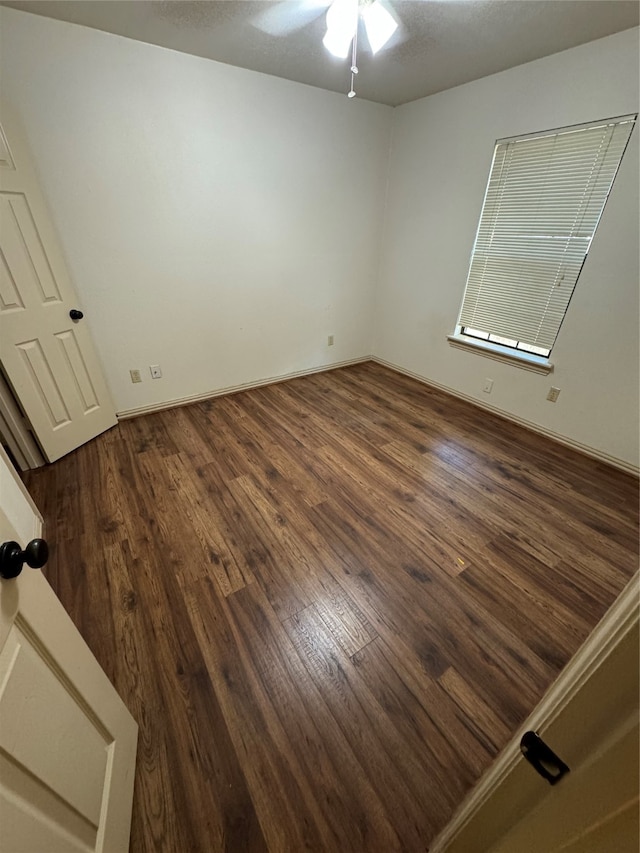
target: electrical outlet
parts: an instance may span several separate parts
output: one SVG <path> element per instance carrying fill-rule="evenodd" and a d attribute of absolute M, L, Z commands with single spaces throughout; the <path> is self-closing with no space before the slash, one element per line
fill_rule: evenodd
<path fill-rule="evenodd" d="M 151 365 L 149 369 L 153 379 L 157 379 L 162 378 L 162 371 L 160 365 Z"/>
<path fill-rule="evenodd" d="M 486 378 L 484 382 L 483 388 L 483 392 L 487 393 L 487 394 L 491 393 L 493 386 L 493 380 L 490 378 Z"/>
<path fill-rule="evenodd" d="M 329 346 L 333 346 L 334 344 L 334 335 L 329 335 L 327 341 L 327 345 Z"/>
<path fill-rule="evenodd" d="M 140 383 L 142 380 L 140 370 L 136 369 L 131 369 L 130 372 L 131 382 L 134 383 Z"/>
<path fill-rule="evenodd" d="M 560 389 L 552 386 L 549 391 L 547 395 L 547 400 L 555 403 L 558 398 L 560 393 Z"/>

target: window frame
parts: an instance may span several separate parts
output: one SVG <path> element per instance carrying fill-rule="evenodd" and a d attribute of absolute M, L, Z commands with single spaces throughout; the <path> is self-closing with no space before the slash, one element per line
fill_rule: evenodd
<path fill-rule="evenodd" d="M 551 354 L 555 346 L 592 245 L 595 236 L 629 142 L 639 115 L 633 113 L 615 117 L 541 131 L 534 133 L 503 138 L 495 140 L 491 163 L 475 236 L 469 259 L 465 289 L 458 313 L 458 319 L 453 334 L 446 336 L 450 345 L 470 351 L 538 373 L 547 374 L 553 371 L 554 365 L 551 359 Z M 531 140 L 581 129 L 596 127 L 603 124 L 623 123 L 628 121 L 633 124 L 621 155 L 597 221 L 594 228 L 570 297 L 558 327 L 554 341 L 547 355 L 541 355 L 494 341 L 464 333 L 468 325 L 460 322 L 470 274 L 482 221 L 494 167 L 498 146 L 517 141 Z M 480 330 L 482 334 L 498 336 L 497 333 Z"/>

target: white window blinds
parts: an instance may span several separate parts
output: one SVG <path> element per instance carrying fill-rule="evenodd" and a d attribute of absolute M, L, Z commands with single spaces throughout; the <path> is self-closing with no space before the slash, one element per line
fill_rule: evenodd
<path fill-rule="evenodd" d="M 527 137 L 497 142 L 470 266 L 465 294 L 459 320 L 460 325 L 547 349 L 553 346 L 635 121 L 635 115 Z"/>

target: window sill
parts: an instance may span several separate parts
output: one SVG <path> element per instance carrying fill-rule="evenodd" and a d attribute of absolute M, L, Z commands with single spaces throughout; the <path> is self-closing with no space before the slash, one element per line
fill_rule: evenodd
<path fill-rule="evenodd" d="M 523 352 L 517 352 L 510 348 L 491 342 L 484 341 L 459 334 L 448 335 L 449 345 L 472 351 L 489 358 L 511 364 L 516 367 L 543 374 L 550 374 L 555 366 L 547 358 Z"/>

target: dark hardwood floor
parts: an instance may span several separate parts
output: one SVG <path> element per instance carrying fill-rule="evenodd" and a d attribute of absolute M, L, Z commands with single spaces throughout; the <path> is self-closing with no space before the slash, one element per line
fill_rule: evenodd
<path fill-rule="evenodd" d="M 382 853 L 424 851 L 460 801 L 523 720 L 635 571 L 638 557 L 638 485 L 636 479 L 371 362 L 127 421 L 60 461 L 26 476 L 27 485 L 43 513 L 52 552 L 47 577 L 140 725 L 131 850 L 176 853 L 319 851 Z"/>

